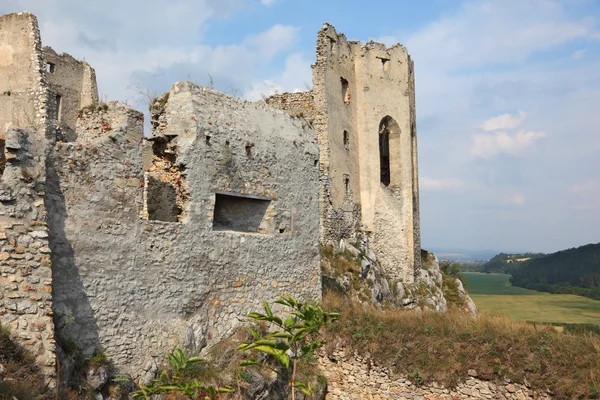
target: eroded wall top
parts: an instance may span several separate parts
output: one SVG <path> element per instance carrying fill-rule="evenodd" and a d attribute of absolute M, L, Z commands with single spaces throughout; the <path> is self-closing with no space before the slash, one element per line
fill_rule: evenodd
<path fill-rule="evenodd" d="M 98 92 L 95 71 L 87 62 L 77 60 L 67 53 L 59 54 L 49 47 L 44 47 L 43 52 L 44 56 L 46 80 L 50 89 L 54 92 L 55 100 L 57 104 L 57 115 L 58 125 L 61 127 L 62 133 L 67 140 L 73 140 L 76 126 L 76 121 L 78 113 L 81 109 L 90 105 L 98 103 Z"/>
<path fill-rule="evenodd" d="M 0 136 L 2 136 L 10 126 L 18 126 L 39 129 L 41 124 L 41 109 L 44 107 L 41 100 L 44 96 L 41 41 L 36 17 L 30 13 L 24 12 L 0 16 Z"/>

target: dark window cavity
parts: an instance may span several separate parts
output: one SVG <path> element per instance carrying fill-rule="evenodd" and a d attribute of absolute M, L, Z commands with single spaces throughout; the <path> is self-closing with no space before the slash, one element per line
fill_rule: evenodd
<path fill-rule="evenodd" d="M 222 194 L 216 193 L 213 221 L 213 230 L 223 230 L 244 232 L 251 233 L 266 233 L 262 225 L 266 215 L 267 210 L 272 200 L 247 196 Z"/>

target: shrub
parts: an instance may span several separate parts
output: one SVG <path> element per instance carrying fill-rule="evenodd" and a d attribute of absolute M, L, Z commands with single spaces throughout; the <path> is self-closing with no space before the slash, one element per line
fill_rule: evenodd
<path fill-rule="evenodd" d="M 151 399 L 153 395 L 170 394 L 181 394 L 192 400 L 214 400 L 219 393 L 230 393 L 235 390 L 230 386 L 217 387 L 201 382 L 189 373 L 205 361 L 199 357 L 189 357 L 185 355 L 181 349 L 177 349 L 168 356 L 171 370 L 162 372 L 158 379 L 153 380 L 148 386 L 143 386 L 133 394 L 133 399 Z"/>
<path fill-rule="evenodd" d="M 266 321 L 275 329 L 268 333 L 261 333 L 254 328 L 249 328 L 254 341 L 239 344 L 238 349 L 243 351 L 256 350 L 270 356 L 282 367 L 284 372 L 288 372 L 291 366 L 290 388 L 291 398 L 295 400 L 295 388 L 309 396 L 312 392 L 310 385 L 297 379 L 298 371 L 298 363 L 301 359 L 314 356 L 314 352 L 325 344 L 325 340 L 318 338 L 321 328 L 336 320 L 340 315 L 336 313 L 329 313 L 319 306 L 312 304 L 305 304 L 297 302 L 292 296 L 278 298 L 275 303 L 285 306 L 289 311 L 291 315 L 285 320 L 273 314 L 271 308 L 267 302 L 263 303 L 265 314 L 252 313 L 247 316 L 257 321 Z M 255 360 L 243 362 L 244 365 L 258 365 L 263 364 Z"/>

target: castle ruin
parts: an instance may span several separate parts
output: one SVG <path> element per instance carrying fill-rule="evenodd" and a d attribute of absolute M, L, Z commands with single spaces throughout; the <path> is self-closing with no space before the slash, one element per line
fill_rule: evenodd
<path fill-rule="evenodd" d="M 151 106 L 152 137 L 143 136 L 143 114 L 117 102 L 99 104 L 94 70 L 88 64 L 42 46 L 36 18 L 27 12 L 0 16 L 0 322 L 34 353 L 52 382 L 56 376 L 57 340 L 73 340 L 88 357 L 101 348 L 121 371 L 141 380 L 152 375 L 163 356 L 177 345 L 198 350 L 225 337 L 246 321 L 245 314 L 285 293 L 307 300 L 321 299 L 320 244 L 338 246 L 361 235 L 367 238 L 365 251 L 374 253 L 388 275 L 399 282 L 412 283 L 420 268 L 420 237 L 413 64 L 404 47 L 350 42 L 327 23 L 318 35 L 312 92 L 290 93 L 269 97 L 264 104 L 245 101 L 187 82 L 177 82 Z"/>

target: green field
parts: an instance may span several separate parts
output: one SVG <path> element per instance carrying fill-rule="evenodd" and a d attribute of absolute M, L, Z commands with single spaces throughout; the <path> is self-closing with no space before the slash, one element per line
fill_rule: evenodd
<path fill-rule="evenodd" d="M 502 274 L 491 274 L 464 272 L 463 275 L 468 281 L 467 289 L 480 312 L 488 313 L 505 314 L 516 320 L 543 322 L 570 323 L 583 323 L 600 324 L 600 301 L 593 300 L 575 295 L 551 294 L 511 286 L 509 280 L 510 275 Z"/>

